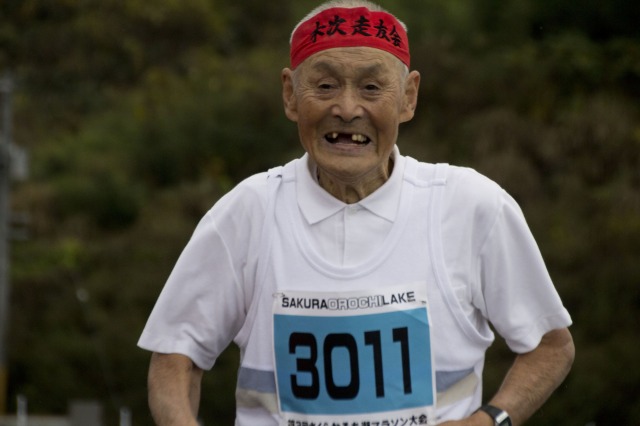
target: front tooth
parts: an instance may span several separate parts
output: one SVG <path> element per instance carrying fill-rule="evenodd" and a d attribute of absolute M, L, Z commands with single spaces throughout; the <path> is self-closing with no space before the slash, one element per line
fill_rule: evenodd
<path fill-rule="evenodd" d="M 365 137 L 363 135 L 359 134 L 353 134 L 352 136 L 352 140 L 355 141 L 359 142 L 363 142 L 365 141 Z"/>
<path fill-rule="evenodd" d="M 332 140 L 333 139 L 336 139 L 338 137 L 338 133 L 337 132 L 333 132 L 331 135 Z"/>

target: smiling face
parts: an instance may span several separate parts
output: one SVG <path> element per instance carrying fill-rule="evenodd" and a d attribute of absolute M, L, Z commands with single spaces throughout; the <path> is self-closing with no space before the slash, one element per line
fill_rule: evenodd
<path fill-rule="evenodd" d="M 403 65 L 393 55 L 378 49 L 366 47 L 346 47 L 325 50 L 310 56 L 294 71 L 287 69 L 283 70 L 283 95 L 287 117 L 297 123 L 301 142 L 311 159 L 317 166 L 321 184 L 332 181 L 332 185 L 348 186 L 360 193 L 361 199 L 381 186 L 389 176 L 389 159 L 397 139 L 399 124 L 413 118 L 417 97 L 419 74 L 415 71 L 407 73 Z"/>

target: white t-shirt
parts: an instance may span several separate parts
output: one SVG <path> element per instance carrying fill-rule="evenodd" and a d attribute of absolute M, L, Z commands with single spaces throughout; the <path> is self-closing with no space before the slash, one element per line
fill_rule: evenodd
<path fill-rule="evenodd" d="M 536 244 L 515 201 L 494 183 L 470 169 L 449 166 L 446 189 L 443 193 L 440 224 L 444 258 L 449 280 L 464 312 L 478 330 L 485 330 L 487 318 L 505 339 L 512 350 L 521 353 L 535 349 L 545 332 L 570 325 L 571 321 L 554 288 Z M 243 324 L 254 293 L 258 253 L 256 247 L 261 237 L 268 197 L 266 173 L 248 178 L 226 195 L 205 215 L 177 263 L 151 315 L 139 342 L 140 347 L 160 353 L 180 353 L 188 356 L 201 368 L 210 369 L 218 356 L 235 337 Z M 396 149 L 394 170 L 389 180 L 373 194 L 356 204 L 347 205 L 329 195 L 315 182 L 312 165 L 299 175 L 297 183 L 297 202 L 319 252 L 333 263 L 347 266 L 357 264 L 382 244 L 397 217 L 399 190 L 406 160 Z M 300 164 L 308 165 L 306 155 Z"/>

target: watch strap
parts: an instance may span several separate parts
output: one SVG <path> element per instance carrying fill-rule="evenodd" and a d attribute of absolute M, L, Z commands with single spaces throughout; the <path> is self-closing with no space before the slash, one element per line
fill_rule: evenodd
<path fill-rule="evenodd" d="M 509 415 L 506 411 L 494 406 L 489 404 L 485 404 L 480 407 L 479 410 L 483 411 L 493 418 L 495 426 L 513 426 Z"/>

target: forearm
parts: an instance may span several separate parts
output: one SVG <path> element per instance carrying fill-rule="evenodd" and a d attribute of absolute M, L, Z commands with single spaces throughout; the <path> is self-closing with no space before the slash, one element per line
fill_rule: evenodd
<path fill-rule="evenodd" d="M 489 403 L 505 410 L 509 413 L 514 425 L 520 425 L 536 412 L 566 377 L 574 360 L 575 350 L 571 335 L 567 329 L 558 329 L 546 334 L 537 348 L 529 353 L 518 355 L 514 363 L 508 372 L 499 390 Z"/>
<path fill-rule="evenodd" d="M 508 412 L 514 426 L 522 425 L 548 398 L 551 394 L 562 382 L 568 373 L 573 362 L 575 350 L 571 336 L 567 329 L 558 329 L 546 334 L 536 349 L 526 354 L 518 355 L 512 366 L 508 372 L 499 390 L 489 403 Z M 468 418 L 456 421 L 445 422 L 440 426 L 490 426 L 494 424 L 493 419 L 487 414 L 481 411 L 477 411 Z"/>
<path fill-rule="evenodd" d="M 154 420 L 158 426 L 197 426 L 196 420 L 200 396 L 200 387 L 202 372 L 188 357 L 176 354 L 161 354 L 153 353 L 151 360 L 148 379 L 149 405 Z"/>

